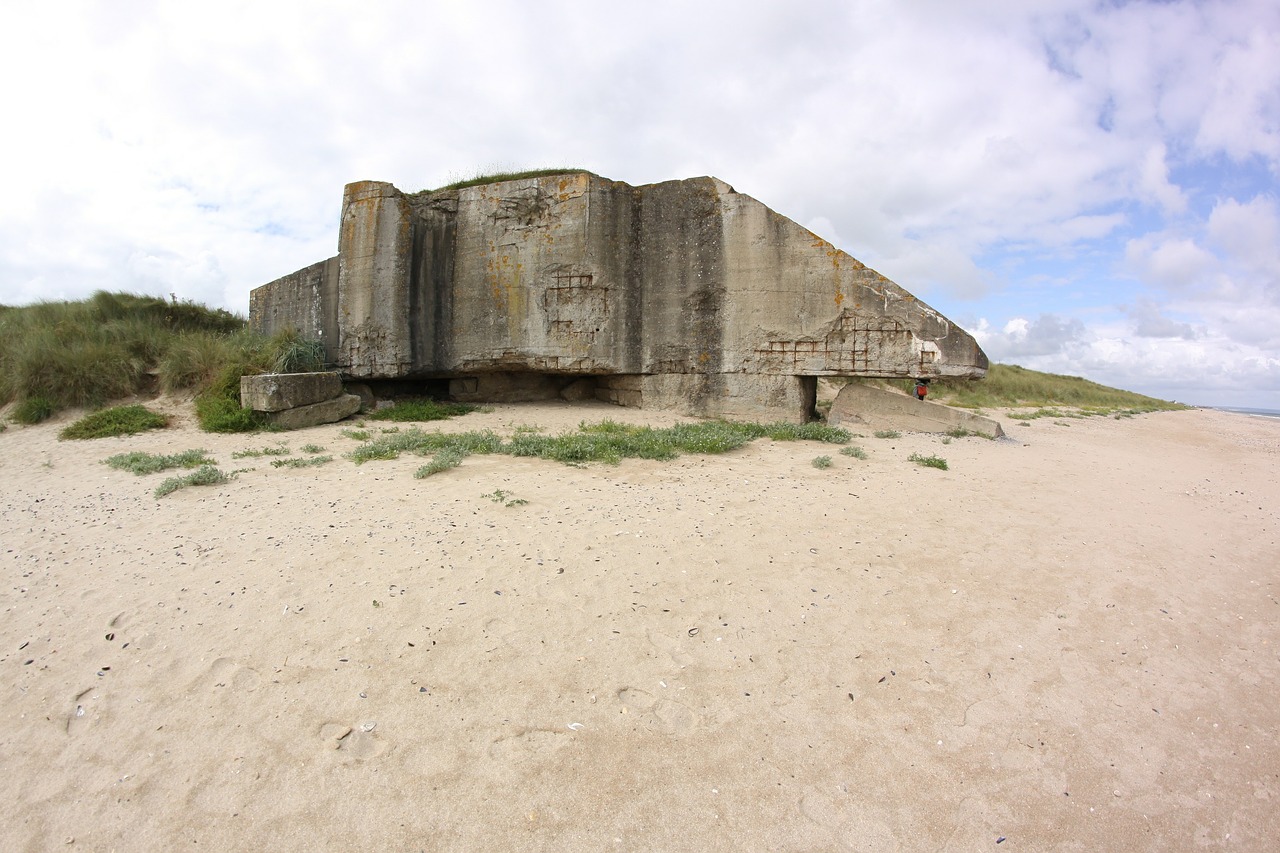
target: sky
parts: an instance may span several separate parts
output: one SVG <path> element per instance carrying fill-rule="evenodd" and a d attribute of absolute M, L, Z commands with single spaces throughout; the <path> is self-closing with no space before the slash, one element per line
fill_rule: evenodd
<path fill-rule="evenodd" d="M 102 289 L 185 298 L 247 315 L 250 289 L 336 253 L 342 186 L 356 180 L 384 180 L 409 192 L 492 171 L 574 166 L 635 185 L 712 174 L 812 230 L 912 292 L 973 334 L 993 361 L 1067 374 L 1191 404 L 1280 409 L 1280 3 L 1270 0 L 1139 2 L 1075 0 L 857 0 L 616 3 L 508 0 L 109 2 L 0 0 L 6 47 L 0 54 L 0 97 L 7 128 L 0 136 L 0 305 L 80 298 Z"/>

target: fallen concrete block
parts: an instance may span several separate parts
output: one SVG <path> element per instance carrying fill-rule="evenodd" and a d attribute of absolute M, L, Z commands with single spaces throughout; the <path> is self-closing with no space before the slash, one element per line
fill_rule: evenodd
<path fill-rule="evenodd" d="M 964 429 L 994 438 L 1004 437 L 1004 431 L 997 421 L 965 411 L 856 382 L 848 384 L 838 393 L 828 416 L 828 424 L 835 426 L 846 426 L 854 422 L 881 429 L 892 429 L 911 432 L 947 432 L 957 429 Z"/>
<path fill-rule="evenodd" d="M 334 399 L 343 393 L 342 382 L 337 372 L 313 372 L 289 374 L 262 374 L 241 377 L 241 406 L 261 412 L 277 412 Z"/>
<path fill-rule="evenodd" d="M 268 423 L 280 429 L 291 430 L 335 422 L 359 412 L 361 403 L 360 396 L 352 394 L 345 394 L 333 399 L 288 409 L 268 414 Z"/>

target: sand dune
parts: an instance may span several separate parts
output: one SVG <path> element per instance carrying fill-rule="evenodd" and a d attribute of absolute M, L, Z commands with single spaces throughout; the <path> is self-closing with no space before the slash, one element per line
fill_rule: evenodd
<path fill-rule="evenodd" d="M 1003 421 L 1012 440 L 859 437 L 865 462 L 816 444 L 760 441 L 726 456 L 574 467 L 530 459 L 471 457 L 457 470 L 415 481 L 419 457 L 353 465 L 347 424 L 267 436 L 208 436 L 189 423 L 132 438 L 60 443 L 57 423 L 0 432 L 3 705 L 0 849 L 11 850 L 1048 850 L 1273 849 L 1280 840 L 1280 709 L 1274 686 L 1280 673 L 1280 421 L 1191 410 L 1123 419 Z M 205 447 L 236 479 L 153 498 L 162 475 L 138 477 L 101 464 L 126 449 L 165 453 Z M 501 406 L 430 429 L 570 428 L 585 418 L 668 424 L 677 418 L 602 406 Z M 338 459 L 322 467 L 289 471 L 231 453 L 277 443 L 322 445 Z M 908 463 L 911 452 L 945 456 L 948 472 Z M 527 504 L 492 501 L 496 489 Z"/>

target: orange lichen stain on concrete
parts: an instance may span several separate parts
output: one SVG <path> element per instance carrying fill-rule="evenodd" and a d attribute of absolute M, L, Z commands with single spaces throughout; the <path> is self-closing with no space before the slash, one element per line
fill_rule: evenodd
<path fill-rule="evenodd" d="M 841 291 L 837 290 L 834 297 L 835 306 L 840 307 L 845 299 L 844 295 Z"/>
<path fill-rule="evenodd" d="M 699 353 L 698 360 L 700 364 L 706 364 L 710 359 L 710 354 L 705 350 Z"/>

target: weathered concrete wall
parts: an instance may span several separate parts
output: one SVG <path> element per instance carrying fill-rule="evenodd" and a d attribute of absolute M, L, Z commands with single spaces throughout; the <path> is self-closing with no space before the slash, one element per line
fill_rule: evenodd
<path fill-rule="evenodd" d="M 618 382 L 597 381 L 596 396 L 629 405 L 680 409 L 698 414 L 803 417 L 812 406 L 812 377 L 827 375 L 900 376 L 982 376 L 988 361 L 971 337 L 909 293 L 805 229 L 714 177 L 636 187 L 585 174 L 570 174 L 409 196 L 382 182 L 349 184 L 344 195 L 336 304 L 325 289 L 305 291 L 308 269 L 253 291 L 250 312 L 258 327 L 271 331 L 294 317 L 333 317 L 337 368 L 353 378 L 456 377 L 460 394 L 519 396 L 522 383 L 535 398 L 567 385 L 534 377 L 551 374 L 620 377 Z M 313 291 L 322 294 L 316 306 L 301 299 Z"/>
<path fill-rule="evenodd" d="M 326 362 L 336 362 L 338 334 L 337 320 L 339 269 L 339 259 L 336 255 L 251 291 L 249 315 L 251 323 L 256 330 L 269 334 L 292 327 L 306 338 L 319 341 L 325 346 Z"/>

